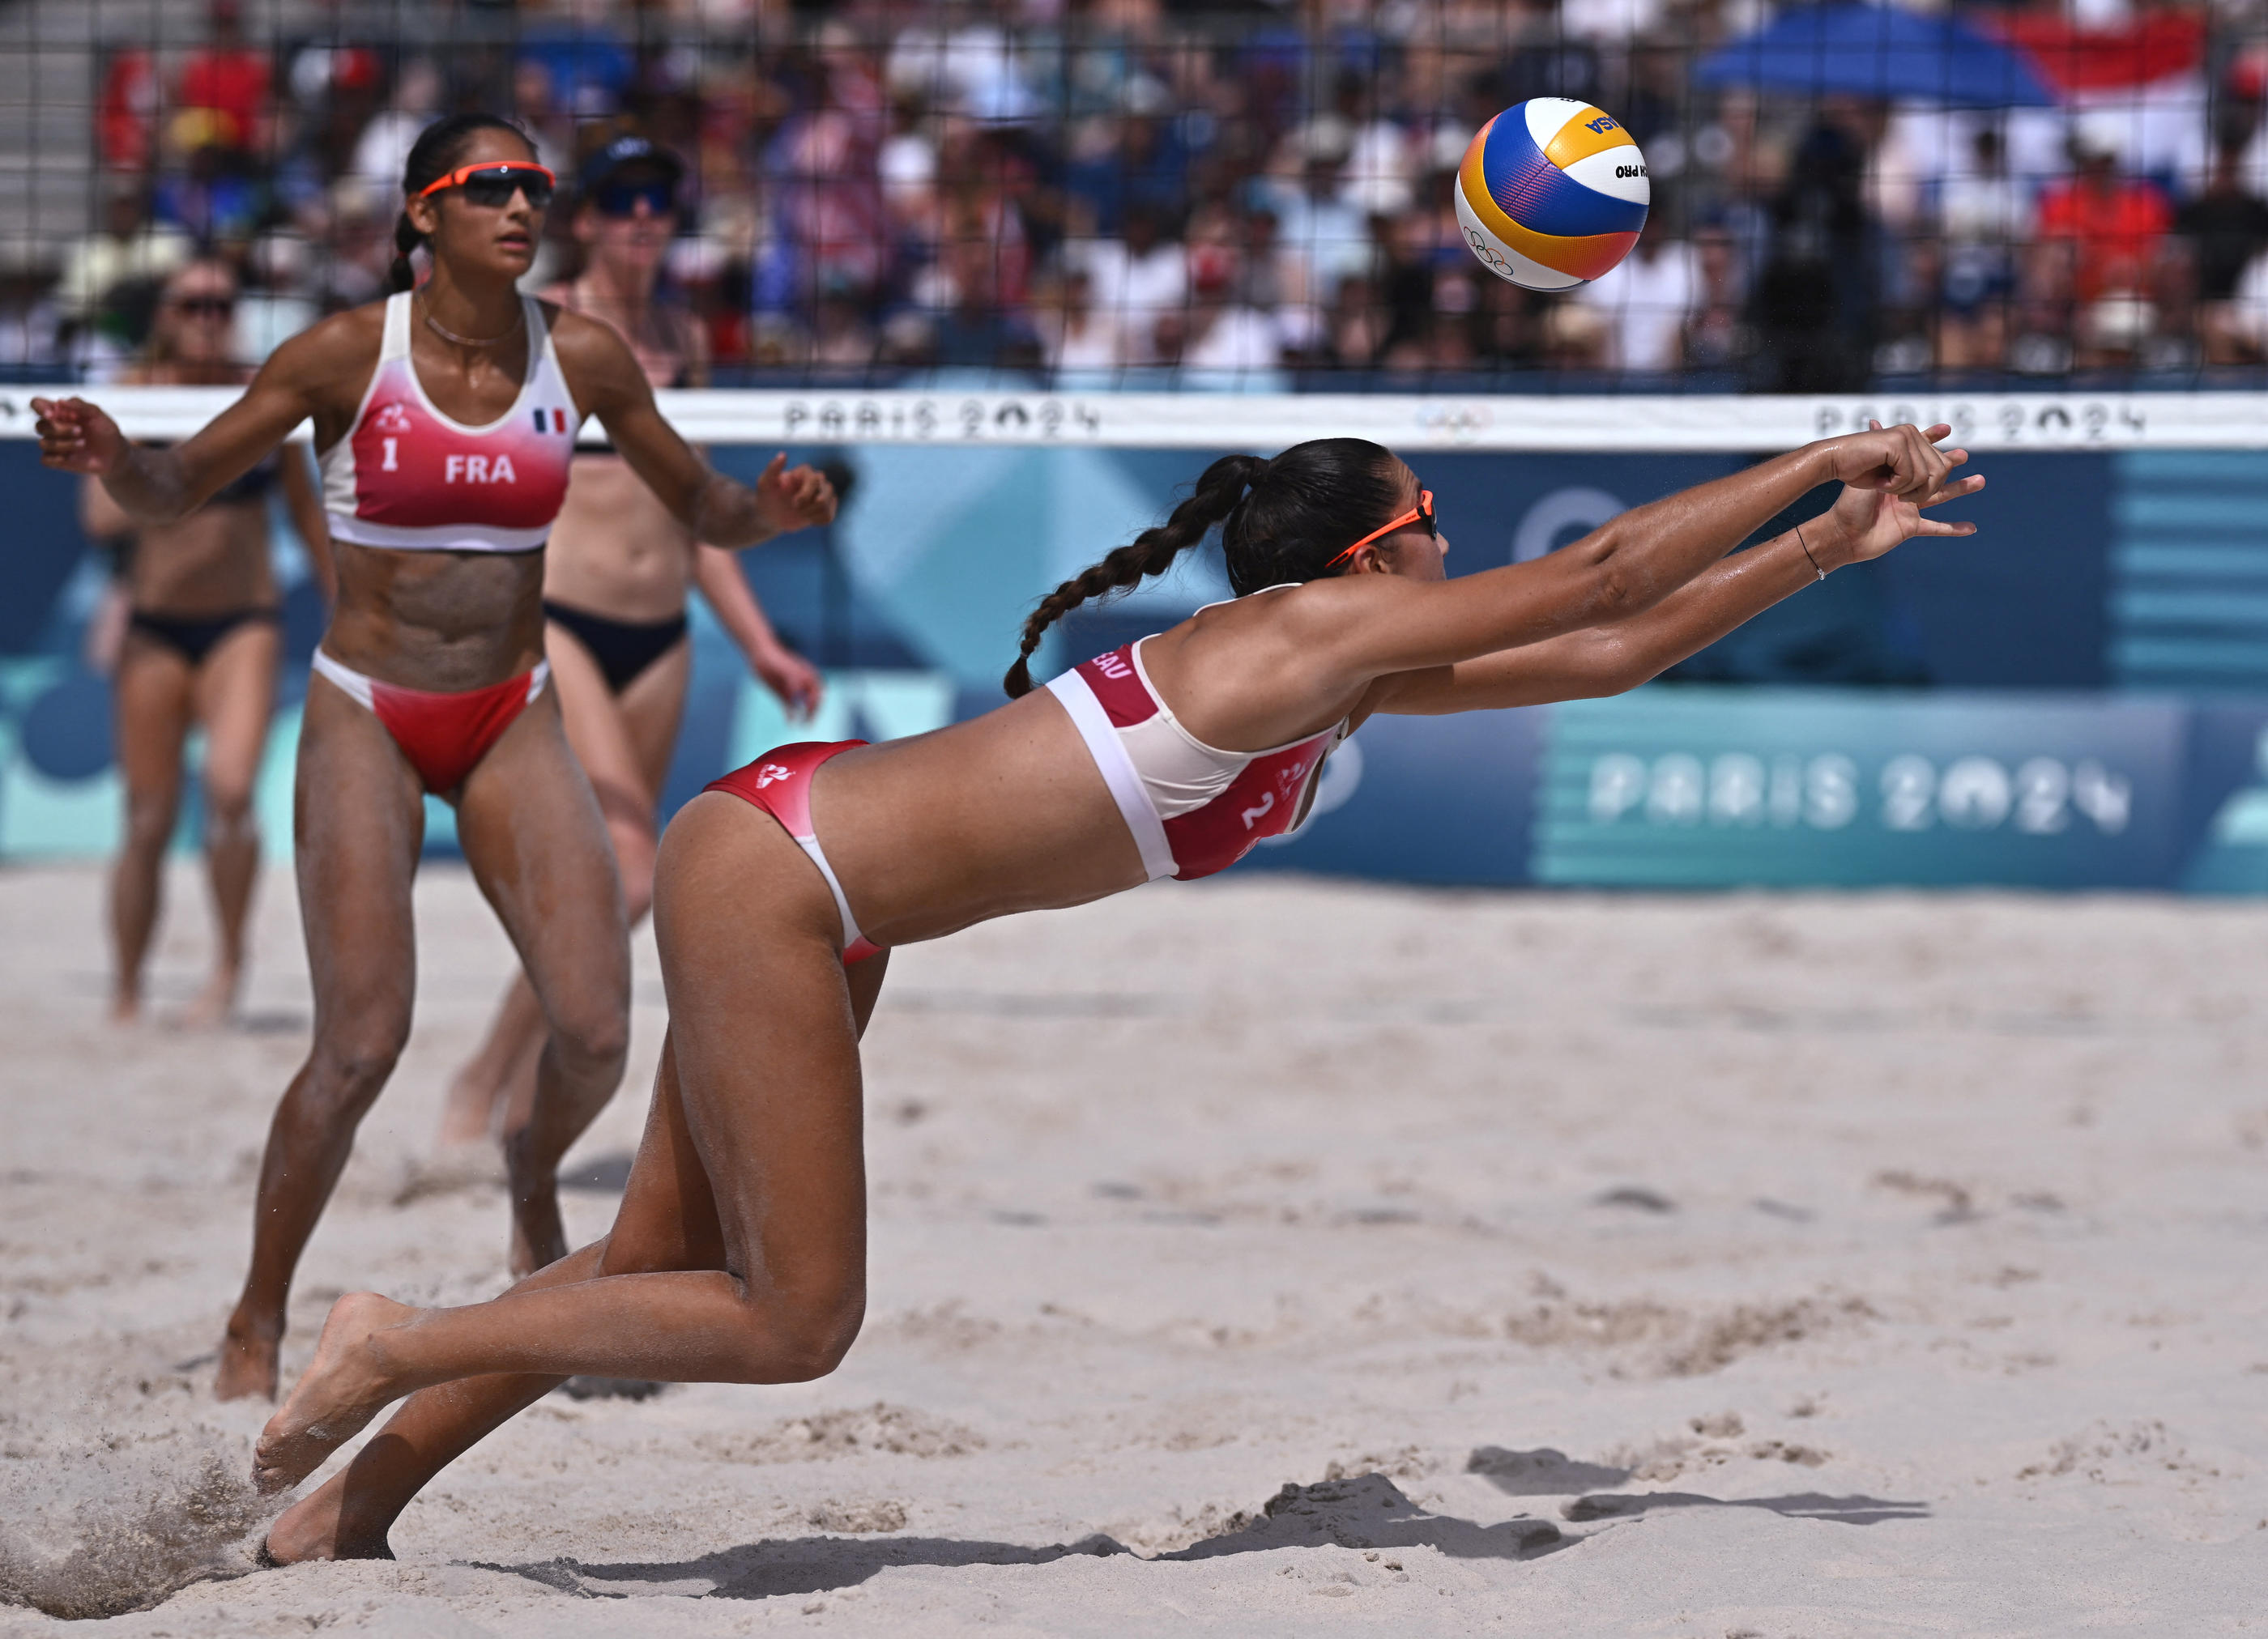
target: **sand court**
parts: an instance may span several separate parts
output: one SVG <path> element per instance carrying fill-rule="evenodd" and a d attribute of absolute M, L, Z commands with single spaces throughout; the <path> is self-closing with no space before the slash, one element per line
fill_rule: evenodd
<path fill-rule="evenodd" d="M 0 875 L 0 1591 L 51 1609 L 129 1635 L 369 1634 L 1377 1632 L 1733 1635 L 2237 1631 L 2268 1594 L 2268 1003 L 2259 998 L 2268 918 L 2245 903 L 1996 895 L 1664 898 L 1436 893 L 1263 878 L 1156 887 L 1074 912 L 1013 919 L 896 954 L 867 1049 L 873 1276 L 865 1332 L 835 1377 L 791 1387 L 676 1386 L 647 1399 L 550 1397 L 441 1477 L 396 1528 L 397 1562 L 244 1574 L 261 1511 L 239 1481 L 265 1408 L 212 1402 L 210 1359 L 247 1245 L 252 1174 L 273 1102 L 304 1048 L 309 1003 L 289 880 L 269 877 L 242 1028 L 207 1037 L 163 1027 L 202 974 L 200 885 L 177 871 L 149 1026 L 107 1026 L 99 873 L 74 866 Z M 296 1375 L 331 1297 L 359 1287 L 422 1303 L 477 1300 L 504 1284 L 505 1197 L 489 1168 L 430 1158 L 443 1081 L 472 1047 L 509 966 L 504 937 L 463 873 L 436 867 L 419 884 L 418 1025 L 303 1267 L 284 1367 Z M 664 1017 L 650 933 L 640 933 L 631 1077 L 569 1165 L 573 1238 L 604 1229 L 637 1136 Z M 0 1633 L 63 1631 L 40 1609 L 0 1605 Z"/>

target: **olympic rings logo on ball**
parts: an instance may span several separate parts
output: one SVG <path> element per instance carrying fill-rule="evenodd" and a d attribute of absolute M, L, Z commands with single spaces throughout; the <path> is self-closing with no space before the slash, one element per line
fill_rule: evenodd
<path fill-rule="evenodd" d="M 1476 230 L 1469 226 L 1464 228 L 1464 235 L 1473 254 L 1493 271 L 1506 276 L 1512 272 L 1512 266 L 1500 252 Z"/>

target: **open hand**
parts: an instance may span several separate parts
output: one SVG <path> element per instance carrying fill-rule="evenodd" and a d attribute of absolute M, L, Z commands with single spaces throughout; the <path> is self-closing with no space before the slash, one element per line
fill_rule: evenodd
<path fill-rule="evenodd" d="M 783 645 L 750 655 L 749 667 L 762 683 L 782 702 L 791 721 L 806 721 L 814 715 L 825 694 L 822 674 L 806 658 Z"/>
<path fill-rule="evenodd" d="M 114 472 L 129 444 L 114 422 L 97 406 L 77 397 L 58 401 L 35 397 L 30 401 L 38 417 L 36 425 L 42 463 L 50 468 L 100 477 Z"/>
<path fill-rule="evenodd" d="M 831 521 L 836 513 L 836 496 L 826 474 L 806 464 L 787 470 L 784 452 L 775 454 L 755 484 L 759 517 L 776 535 Z"/>
<path fill-rule="evenodd" d="M 1886 430 L 1873 422 L 1868 439 L 1881 439 L 1882 459 L 1845 479 L 1845 488 L 1829 514 L 1842 540 L 1839 561 L 1859 562 L 1881 557 L 1907 539 L 1918 536 L 1964 536 L 1975 533 L 1975 524 L 1926 518 L 1922 511 L 1979 491 L 1986 481 L 1980 474 L 1952 480 L 1952 468 L 1968 460 L 1966 451 L 1936 451 L 1933 442 L 1951 431 L 1942 425 L 1922 431 L 1907 425 Z M 1853 465 L 1875 452 L 1876 446 L 1854 439 L 1843 448 L 1853 450 Z M 1934 460 L 1925 459 L 1917 451 L 1918 443 Z"/>

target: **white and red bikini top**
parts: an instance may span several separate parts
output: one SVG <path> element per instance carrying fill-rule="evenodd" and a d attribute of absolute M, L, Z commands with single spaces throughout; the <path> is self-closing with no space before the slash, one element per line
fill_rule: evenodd
<path fill-rule="evenodd" d="M 1191 735 L 1159 695 L 1141 663 L 1140 648 L 1145 638 L 1091 659 L 1047 684 L 1077 725 L 1138 844 L 1149 880 L 1169 875 L 1186 881 L 1211 875 L 1235 863 L 1262 840 L 1292 831 L 1304 820 L 1316 777 L 1327 755 L 1349 732 L 1346 720 L 1316 734 L 1270 749 L 1243 753 L 1213 747 Z"/>
<path fill-rule="evenodd" d="M 538 302 L 523 296 L 530 360 L 519 395 L 504 416 L 482 427 L 469 427 L 442 414 L 427 396 L 410 358 L 411 294 L 402 291 L 387 300 L 379 360 L 350 432 L 320 455 L 325 501 L 332 538 L 364 546 L 403 550 L 522 552 L 541 548 L 565 496 L 579 417 Z"/>

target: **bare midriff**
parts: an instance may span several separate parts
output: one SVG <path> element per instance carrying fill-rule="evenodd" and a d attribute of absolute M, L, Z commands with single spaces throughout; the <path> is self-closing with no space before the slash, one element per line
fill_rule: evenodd
<path fill-rule="evenodd" d="M 694 538 L 622 458 L 613 455 L 578 455 L 572 463 L 565 501 L 549 537 L 543 595 L 558 601 L 621 621 L 652 623 L 666 621 L 684 612 L 693 570 Z"/>
<path fill-rule="evenodd" d="M 974 923 L 1016 912 L 1075 906 L 1140 885 L 1145 879 L 1138 850 L 1108 787 L 1068 715 L 1051 694 L 1038 690 L 999 711 L 921 735 L 844 753 L 819 769 L 812 790 L 814 827 L 866 937 L 884 947 L 939 937 Z"/>
<path fill-rule="evenodd" d="M 338 661 L 378 680 L 433 692 L 457 692 L 486 687 L 528 671 L 543 658 L 542 594 L 545 552 L 402 551 L 334 542 L 338 577 L 338 601 L 322 646 Z"/>
<path fill-rule="evenodd" d="M 136 526 L 129 584 L 130 602 L 136 611 L 191 620 L 276 606 L 278 599 L 269 560 L 268 510 L 264 500 L 209 505 L 173 524 Z"/>

